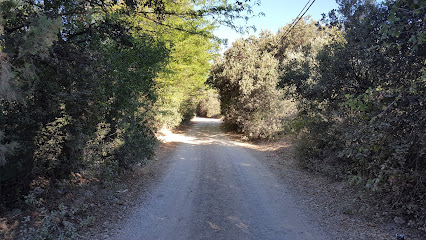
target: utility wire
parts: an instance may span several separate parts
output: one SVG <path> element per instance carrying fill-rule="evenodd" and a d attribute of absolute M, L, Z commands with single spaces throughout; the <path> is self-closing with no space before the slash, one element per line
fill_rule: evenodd
<path fill-rule="evenodd" d="M 313 4 L 316 1 L 314 0 L 311 3 L 310 2 L 310 0 L 308 0 L 308 1 L 305 5 L 303 9 L 301 11 L 297 16 L 295 20 L 294 20 L 292 24 L 286 32 L 283 37 L 284 38 L 288 36 L 288 35 L 294 28 L 297 24 L 303 17 Z M 305 11 L 306 6 L 310 3 L 307 9 Z M 301 16 L 300 14 L 303 12 L 303 13 Z"/>
<path fill-rule="evenodd" d="M 290 25 L 286 32 L 291 28 L 292 28 L 292 27 L 295 23 L 299 17 L 308 5 L 309 4 L 311 0 L 308 0 L 308 1 L 303 8 L 296 17 Z"/>

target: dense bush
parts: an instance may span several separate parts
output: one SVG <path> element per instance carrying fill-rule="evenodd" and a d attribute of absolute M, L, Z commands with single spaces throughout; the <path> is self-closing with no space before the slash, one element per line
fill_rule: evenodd
<path fill-rule="evenodd" d="M 168 51 L 164 43 L 145 33 L 132 33 L 126 26 L 129 22 L 117 14 L 108 15 L 95 6 L 92 11 L 83 10 L 85 2 L 60 2 L 41 4 L 8 0 L 1 3 L 1 24 L 4 30 L 2 37 L 2 82 L 8 86 L 2 89 L 0 125 L 2 133 L 2 144 L 5 150 L 0 173 L 2 189 L 1 200 L 16 200 L 28 187 L 28 182 L 37 177 L 49 179 L 60 179 L 67 178 L 71 172 L 79 171 L 104 162 L 104 169 L 111 167 L 109 171 L 117 173 L 118 166 L 123 166 L 151 155 L 155 141 L 152 124 L 148 122 L 155 97 L 155 84 L 154 79 L 165 63 Z M 85 157 L 85 151 L 98 135 L 99 125 L 107 126 L 98 150 L 96 161 Z M 135 139 L 140 139 L 146 148 L 134 148 Z M 61 14 L 65 11 L 73 14 Z"/>
<path fill-rule="evenodd" d="M 210 81 L 215 88 L 217 88 L 220 96 L 221 110 L 224 117 L 224 123 L 227 128 L 239 131 L 248 137 L 253 139 L 258 138 L 269 138 L 274 136 L 281 128 L 280 116 L 282 115 L 280 105 L 282 94 L 277 88 L 278 76 L 278 61 L 269 52 L 261 50 L 254 37 L 246 40 L 237 40 L 230 49 L 226 51 L 223 58 L 216 61 L 212 68 Z"/>

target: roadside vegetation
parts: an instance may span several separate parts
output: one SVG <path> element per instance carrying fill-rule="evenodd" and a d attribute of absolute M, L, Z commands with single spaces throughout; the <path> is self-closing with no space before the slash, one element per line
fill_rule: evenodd
<path fill-rule="evenodd" d="M 250 139 L 273 138 L 285 133 L 292 133 L 298 137 L 296 155 L 302 166 L 338 179 L 344 179 L 363 186 L 365 190 L 376 192 L 380 199 L 378 205 L 390 206 L 396 221 L 426 232 L 426 113 L 425 101 L 426 97 L 425 1 L 411 0 L 385 1 L 381 3 L 359 0 L 338 0 L 339 10 L 331 12 L 318 22 L 304 16 L 296 25 L 290 24 L 284 27 L 276 34 L 265 32 L 259 36 L 239 40 L 214 63 L 209 81 L 219 91 L 222 110 L 226 127 L 243 134 Z"/>

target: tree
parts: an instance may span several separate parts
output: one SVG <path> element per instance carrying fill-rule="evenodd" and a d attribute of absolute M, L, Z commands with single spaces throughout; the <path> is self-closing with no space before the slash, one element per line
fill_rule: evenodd
<path fill-rule="evenodd" d="M 237 40 L 230 49 L 226 51 L 223 58 L 216 61 L 212 68 L 210 81 L 215 88 L 217 88 L 220 96 L 221 110 L 224 117 L 224 123 L 229 129 L 233 129 L 238 131 L 250 138 L 270 138 L 280 130 L 280 118 L 281 114 L 280 107 L 281 93 L 277 88 L 278 75 L 277 68 L 278 62 L 269 52 L 262 52 L 253 37 L 246 40 Z"/>
<path fill-rule="evenodd" d="M 175 29 L 163 29 L 161 35 L 162 39 L 170 44 L 171 52 L 168 64 L 163 72 L 156 78 L 157 88 L 158 100 L 155 106 L 157 113 L 155 119 L 159 126 L 175 127 L 183 121 L 189 121 L 195 114 L 197 104 L 202 94 L 202 90 L 210 68 L 210 63 L 215 55 L 214 53 L 218 47 L 218 42 L 202 35 L 189 33 L 186 31 L 178 31 Z M 189 27 L 192 29 L 198 29 L 205 33 L 213 30 L 213 26 L 207 21 L 200 19 L 196 19 L 189 21 L 185 21 L 180 18 L 172 17 L 165 22 L 169 25 L 184 27 Z M 179 4 L 180 8 L 191 8 L 190 4 Z"/>

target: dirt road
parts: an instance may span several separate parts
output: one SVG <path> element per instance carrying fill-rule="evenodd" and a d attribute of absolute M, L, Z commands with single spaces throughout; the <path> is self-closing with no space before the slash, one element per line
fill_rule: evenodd
<path fill-rule="evenodd" d="M 139 207 L 135 209 L 132 216 L 123 223 L 120 230 L 112 239 L 292 239 L 330 239 L 329 235 L 318 227 L 312 220 L 308 219 L 293 197 L 291 192 L 278 179 L 253 156 L 237 143 L 231 140 L 219 129 L 220 121 L 216 120 L 196 119 L 194 124 L 181 141 L 182 142 L 171 156 L 171 163 L 164 177 L 149 194 L 147 200 Z"/>

